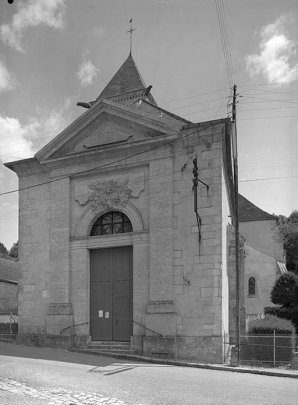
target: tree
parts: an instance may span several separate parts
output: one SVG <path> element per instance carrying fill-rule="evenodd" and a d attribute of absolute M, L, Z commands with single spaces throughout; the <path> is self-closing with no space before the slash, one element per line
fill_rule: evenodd
<path fill-rule="evenodd" d="M 287 272 L 279 277 L 276 281 L 271 292 L 271 303 L 278 305 L 275 307 L 265 307 L 264 311 L 266 315 L 274 315 L 280 318 L 287 319 L 292 321 L 296 329 L 296 333 L 298 333 L 298 276 L 291 272 Z"/>
<path fill-rule="evenodd" d="M 3 258 L 8 258 L 8 251 L 6 247 L 5 247 L 3 243 L 0 242 L 0 257 Z"/>
<path fill-rule="evenodd" d="M 286 265 L 288 270 L 293 272 L 298 275 L 298 211 L 294 210 L 288 218 L 280 214 L 277 218 L 277 226 L 283 236 L 284 242 L 284 249 L 286 253 Z"/>
<path fill-rule="evenodd" d="M 18 259 L 18 241 L 15 243 L 14 243 L 9 252 L 9 255 L 11 258 Z"/>
<path fill-rule="evenodd" d="M 271 302 L 274 304 L 279 305 L 283 307 L 295 307 L 298 303 L 298 299 L 297 295 L 298 289 L 298 276 L 290 272 L 289 272 L 280 276 L 276 281 L 271 292 Z"/>

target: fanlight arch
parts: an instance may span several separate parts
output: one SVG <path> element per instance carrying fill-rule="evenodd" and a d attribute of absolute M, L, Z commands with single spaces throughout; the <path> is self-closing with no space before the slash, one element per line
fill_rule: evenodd
<path fill-rule="evenodd" d="M 96 213 L 89 207 L 88 208 L 80 219 L 76 226 L 75 233 L 75 238 L 82 238 L 89 237 L 91 232 L 92 227 L 98 218 L 104 214 L 113 210 L 113 207 L 108 211 L 106 210 Z M 140 214 L 136 207 L 132 203 L 128 202 L 125 207 L 121 207 L 121 211 L 120 212 L 125 214 L 129 219 L 132 225 L 133 231 L 134 233 L 144 231 L 143 222 Z M 115 212 L 118 208 L 115 207 Z"/>
<path fill-rule="evenodd" d="M 111 235 L 111 234 L 128 233 L 133 232 L 133 228 L 130 220 L 127 215 L 122 212 L 118 211 L 109 211 L 99 217 L 94 223 L 92 227 L 90 232 L 90 236 Z"/>

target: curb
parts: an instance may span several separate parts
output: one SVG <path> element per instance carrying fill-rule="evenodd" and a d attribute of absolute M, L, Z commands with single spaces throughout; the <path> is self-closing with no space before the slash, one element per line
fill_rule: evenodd
<path fill-rule="evenodd" d="M 160 359 L 138 355 L 117 354 L 96 352 L 91 350 L 79 349 L 73 348 L 68 351 L 79 353 L 88 354 L 99 356 L 111 357 L 130 360 L 147 362 L 149 363 L 185 367 L 207 369 L 219 371 L 225 371 L 230 372 L 255 374 L 262 375 L 279 377 L 294 378 L 298 379 L 298 374 L 289 372 L 289 373 L 281 371 L 272 370 L 256 369 L 218 365 L 199 363 L 189 362 L 185 361 Z"/>

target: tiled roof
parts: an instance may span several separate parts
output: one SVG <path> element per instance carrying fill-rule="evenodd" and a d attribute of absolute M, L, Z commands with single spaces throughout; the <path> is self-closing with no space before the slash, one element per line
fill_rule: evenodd
<path fill-rule="evenodd" d="M 146 89 L 146 86 L 138 70 L 133 58 L 131 54 L 126 60 L 107 85 L 96 100 L 97 101 L 107 98 L 140 90 L 141 89 Z"/>
<path fill-rule="evenodd" d="M 0 258 L 0 279 L 4 280 L 17 281 L 20 277 L 20 273 L 18 263 L 14 261 L 8 259 Z"/>
<path fill-rule="evenodd" d="M 274 216 L 264 211 L 252 203 L 244 197 L 238 193 L 239 218 L 239 221 L 242 222 L 250 221 L 267 220 L 274 220 L 275 218 Z"/>

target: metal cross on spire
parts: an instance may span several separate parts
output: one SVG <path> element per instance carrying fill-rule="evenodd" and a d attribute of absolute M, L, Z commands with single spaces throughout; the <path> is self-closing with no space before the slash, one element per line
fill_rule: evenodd
<path fill-rule="evenodd" d="M 132 26 L 132 17 L 130 20 L 130 26 L 131 24 L 130 30 L 127 31 L 127 33 L 130 33 L 130 56 L 132 52 L 132 35 L 133 31 L 137 30 L 135 29 L 133 29 Z"/>

